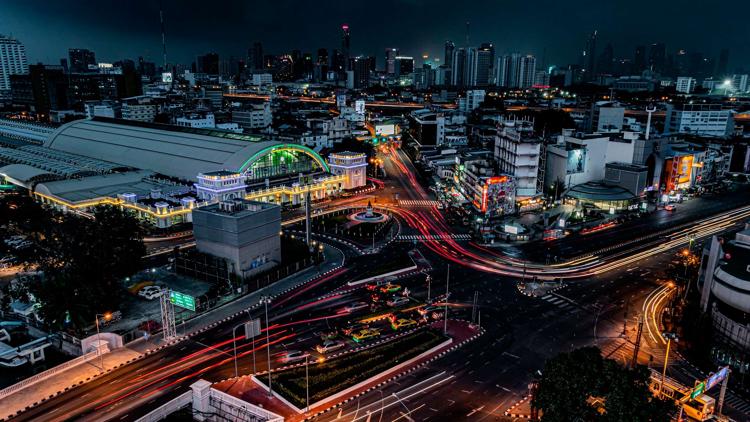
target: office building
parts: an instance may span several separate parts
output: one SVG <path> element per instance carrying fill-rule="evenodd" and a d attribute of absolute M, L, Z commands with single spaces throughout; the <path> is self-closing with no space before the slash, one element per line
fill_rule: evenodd
<path fill-rule="evenodd" d="M 725 137 L 730 136 L 734 129 L 734 124 L 733 111 L 728 109 L 723 109 L 721 104 L 668 104 L 666 112 L 665 127 L 665 133 L 684 133 L 702 136 Z"/>
<path fill-rule="evenodd" d="M 68 53 L 69 59 L 69 71 L 72 73 L 84 73 L 89 72 L 90 66 L 96 67 L 97 64 L 95 54 L 94 52 L 87 49 L 69 49 Z"/>
<path fill-rule="evenodd" d="M 176 118 L 175 123 L 177 126 L 195 128 L 215 128 L 215 117 L 213 113 L 188 113 L 180 117 Z"/>
<path fill-rule="evenodd" d="M 261 104 L 254 104 L 238 109 L 233 109 L 231 112 L 231 121 L 246 129 L 264 129 L 270 126 L 273 118 L 271 109 L 270 102 L 264 102 Z"/>
<path fill-rule="evenodd" d="M 468 50 L 467 65 L 467 86 L 476 87 L 481 87 L 488 86 L 491 78 L 492 58 L 494 54 L 494 49 L 484 48 L 471 48 Z"/>
<path fill-rule="evenodd" d="M 281 209 L 279 205 L 240 199 L 230 199 L 193 210 L 193 228 L 197 250 L 210 255 L 226 259 L 229 265 L 229 271 L 244 278 L 269 269 L 279 264 L 281 260 L 280 232 L 281 228 Z M 210 173 L 203 176 L 220 178 L 222 174 Z"/>
<path fill-rule="evenodd" d="M 459 99 L 458 107 L 460 111 L 467 113 L 472 111 L 478 108 L 480 104 L 484 101 L 486 94 L 485 90 L 467 90 L 465 96 L 460 98 Z"/>
<path fill-rule="evenodd" d="M 0 98 L 10 95 L 11 87 L 10 76 L 27 74 L 29 69 L 24 45 L 16 39 L 0 35 Z"/>
<path fill-rule="evenodd" d="M 596 46 L 598 35 L 598 31 L 594 30 L 587 39 L 585 48 L 582 53 L 582 63 L 585 71 L 584 76 L 587 80 L 592 80 L 597 70 L 596 67 L 597 63 L 596 50 Z"/>
<path fill-rule="evenodd" d="M 261 42 L 254 42 L 252 48 L 248 50 L 248 59 L 247 64 L 248 68 L 252 71 L 258 71 L 264 69 L 263 56 L 263 47 Z"/>
<path fill-rule="evenodd" d="M 406 76 L 414 73 L 414 58 L 409 56 L 395 56 L 395 76 Z M 370 63 L 374 63 L 374 59 L 373 61 Z"/>
<path fill-rule="evenodd" d="M 453 56 L 455 49 L 455 44 L 451 41 L 446 41 L 444 45 L 444 58 L 443 65 L 447 66 L 448 68 L 452 68 L 453 60 Z"/>
<path fill-rule="evenodd" d="M 676 83 L 676 92 L 688 94 L 692 93 L 694 91 L 696 84 L 696 79 L 691 77 L 678 77 Z"/>
<path fill-rule="evenodd" d="M 451 75 L 451 85 L 459 87 L 464 87 L 468 83 L 467 74 L 467 51 L 463 48 L 458 48 L 453 51 Z"/>
<path fill-rule="evenodd" d="M 351 41 L 350 28 L 348 24 L 343 24 L 341 27 L 342 34 L 341 51 L 341 55 L 343 56 L 343 60 L 344 66 L 351 65 L 350 59 L 351 55 L 350 44 Z M 349 70 L 352 68 L 347 68 L 343 70 Z"/>
<path fill-rule="evenodd" d="M 544 179 L 544 169 L 540 169 L 540 159 L 543 152 L 541 139 L 533 135 L 533 121 L 523 120 L 508 120 L 499 124 L 494 147 L 494 157 L 498 164 L 499 172 L 513 177 L 516 184 L 516 197 L 518 201 L 535 197 L 540 193 Z"/>
<path fill-rule="evenodd" d="M 158 105 L 145 102 L 132 101 L 134 102 L 124 102 L 121 109 L 122 119 L 144 122 L 153 122 L 157 114 Z"/>
<path fill-rule="evenodd" d="M 532 55 L 522 55 L 518 53 L 514 53 L 509 55 L 504 55 L 498 58 L 495 68 L 495 82 L 497 86 L 511 88 L 528 88 L 534 85 L 536 77 L 536 58 Z"/>
<path fill-rule="evenodd" d="M 617 103 L 606 101 L 600 101 L 592 104 L 587 121 L 587 131 L 591 133 L 594 132 L 599 133 L 614 132 L 618 132 L 622 130 L 624 122 L 624 118 L 625 108 Z"/>
<path fill-rule="evenodd" d="M 734 74 L 732 77 L 732 86 L 736 93 L 746 93 L 750 91 L 749 74 Z"/>
<path fill-rule="evenodd" d="M 372 58 L 363 56 L 358 56 L 349 60 L 349 70 L 347 72 L 347 88 L 354 89 L 358 89 L 365 88 L 369 86 Z"/>
<path fill-rule="evenodd" d="M 392 75 L 396 75 L 396 58 L 399 54 L 399 50 L 396 48 L 387 48 L 385 51 L 385 69 L 387 74 Z"/>
<path fill-rule="evenodd" d="M 701 308 L 711 316 L 714 336 L 709 340 L 713 340 L 712 357 L 718 364 L 727 364 L 742 373 L 748 369 L 747 349 L 750 345 L 750 327 L 747 323 L 747 316 L 750 312 L 750 249 L 750 227 L 746 224 L 744 229 L 736 233 L 733 239 L 713 236 L 704 248 L 700 258 L 701 266 L 698 279 L 698 287 L 701 292 Z"/>
<path fill-rule="evenodd" d="M 47 66 L 38 64 L 28 66 L 29 74 L 22 74 L 10 75 L 11 89 L 11 96 L 14 103 L 29 107 L 31 111 L 44 115 L 53 110 L 68 109 L 68 79 L 61 66 Z M 99 98 L 88 98 L 94 100 Z"/>
<path fill-rule="evenodd" d="M 207 53 L 207 54 L 198 56 L 196 57 L 195 66 L 195 73 L 203 73 L 209 75 L 219 75 L 219 55 L 216 53 Z"/>

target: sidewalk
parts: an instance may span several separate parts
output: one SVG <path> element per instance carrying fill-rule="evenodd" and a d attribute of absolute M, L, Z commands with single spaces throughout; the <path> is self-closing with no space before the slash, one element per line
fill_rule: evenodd
<path fill-rule="evenodd" d="M 58 373 L 0 399 L 0 420 L 4 420 L 27 408 L 54 397 L 75 387 L 130 363 L 145 356 L 159 351 L 235 317 L 251 308 L 257 307 L 261 296 L 269 296 L 273 298 L 292 290 L 320 275 L 335 270 L 343 265 L 344 255 L 339 249 L 329 246 L 324 250 L 326 261 L 318 267 L 311 267 L 292 275 L 258 291 L 254 292 L 214 309 L 207 313 L 201 314 L 177 326 L 177 332 L 180 337 L 166 344 L 160 335 L 155 335 L 148 340 L 139 339 L 103 355 L 103 372 L 100 366 L 100 359 L 96 358 Z"/>

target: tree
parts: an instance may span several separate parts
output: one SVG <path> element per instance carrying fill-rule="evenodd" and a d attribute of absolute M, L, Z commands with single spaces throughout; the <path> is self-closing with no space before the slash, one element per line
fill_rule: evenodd
<path fill-rule="evenodd" d="M 39 242 L 38 269 L 44 275 L 29 284 L 29 291 L 40 304 L 39 314 L 51 326 L 59 329 L 67 326 L 79 332 L 92 323 L 95 314 L 118 310 L 124 289 L 121 280 L 139 269 L 145 250 L 142 240 L 142 231 L 136 219 L 119 208 L 105 206 L 96 208 L 93 212 L 94 219 L 85 218 L 71 213 L 57 219 L 55 223 Z"/>
<path fill-rule="evenodd" d="M 566 185 L 564 180 L 557 178 L 553 184 L 549 185 L 545 185 L 545 195 L 548 197 L 554 197 L 555 200 L 560 199 L 565 191 Z"/>
<path fill-rule="evenodd" d="M 602 358 L 600 349 L 593 347 L 587 347 L 558 355 L 546 362 L 537 394 L 534 400 L 534 405 L 541 410 L 543 421 L 557 422 L 577 420 L 588 421 L 592 420 L 613 421 L 631 420 L 636 421 L 656 421 L 669 420 L 670 413 L 674 411 L 674 405 L 670 402 L 655 398 L 648 389 L 649 371 L 643 367 L 632 369 L 622 367 L 616 361 Z M 604 412 L 600 414 L 586 401 L 592 397 L 601 398 L 604 404 Z"/>

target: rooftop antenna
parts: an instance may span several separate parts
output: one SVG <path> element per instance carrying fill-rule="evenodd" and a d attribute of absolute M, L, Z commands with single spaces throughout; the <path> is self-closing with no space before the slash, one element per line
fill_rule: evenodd
<path fill-rule="evenodd" d="M 468 48 L 470 44 L 470 21 L 466 21 L 466 30 L 465 39 L 466 47 Z"/>
<path fill-rule="evenodd" d="M 163 9 L 163 2 L 160 0 L 159 4 L 160 10 L 159 10 L 161 29 L 162 42 L 163 52 L 163 71 L 168 71 L 167 66 L 167 55 L 166 44 L 165 29 Z"/>

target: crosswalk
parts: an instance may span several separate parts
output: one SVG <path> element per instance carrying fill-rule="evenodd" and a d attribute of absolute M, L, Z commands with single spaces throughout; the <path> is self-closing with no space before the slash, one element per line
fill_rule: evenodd
<path fill-rule="evenodd" d="M 560 309 L 564 311 L 571 311 L 577 308 L 577 306 L 569 301 L 555 294 L 548 294 L 541 297 L 541 299 L 546 301 L 552 304 Z"/>
<path fill-rule="evenodd" d="M 746 414 L 750 414 L 750 404 L 746 401 L 739 397 L 733 394 L 728 392 L 725 397 L 724 406 L 728 406 L 737 411 Z"/>
<path fill-rule="evenodd" d="M 399 235 L 397 239 L 399 241 L 437 241 L 449 239 L 458 240 L 472 240 L 472 236 L 469 234 L 456 234 L 438 235 L 432 234 L 434 235 Z"/>
<path fill-rule="evenodd" d="M 439 201 L 429 200 L 399 200 L 398 202 L 399 206 L 404 207 L 435 207 L 441 204 Z"/>

